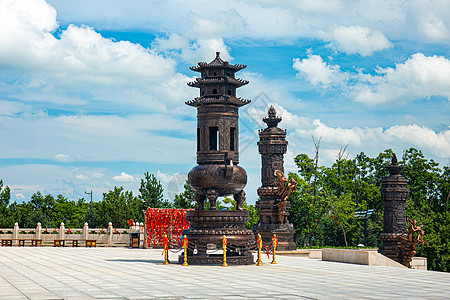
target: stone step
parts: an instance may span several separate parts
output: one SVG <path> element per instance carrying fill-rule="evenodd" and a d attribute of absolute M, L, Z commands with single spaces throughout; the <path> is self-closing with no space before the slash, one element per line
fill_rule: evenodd
<path fill-rule="evenodd" d="M 293 256 L 298 257 L 302 257 L 314 259 L 322 259 L 322 249 L 297 249 L 295 250 L 289 250 L 291 251 L 283 250 L 277 251 L 277 254 L 280 255 Z"/>

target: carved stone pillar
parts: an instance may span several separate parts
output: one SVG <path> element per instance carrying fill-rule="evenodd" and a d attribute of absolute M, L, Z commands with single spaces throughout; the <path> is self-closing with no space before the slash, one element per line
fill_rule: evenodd
<path fill-rule="evenodd" d="M 409 190 L 407 186 L 407 181 L 400 173 L 404 167 L 397 164 L 397 156 L 394 154 L 391 165 L 385 166 L 391 175 L 382 179 L 382 185 L 380 190 L 382 199 L 384 203 L 384 214 L 383 233 L 381 233 L 380 238 L 382 244 L 379 248 L 380 253 L 402 264 L 403 259 L 399 249 L 401 237 L 406 237 L 406 216 L 405 203 L 408 198 Z"/>
<path fill-rule="evenodd" d="M 270 106 L 267 117 L 262 120 L 269 126 L 259 132 L 260 140 L 258 143 L 259 152 L 262 160 L 261 177 L 262 186 L 258 190 L 258 194 L 260 198 L 256 203 L 256 207 L 258 211 L 259 221 L 253 228 L 255 235 L 260 234 L 265 244 L 270 242 L 275 233 L 279 241 L 279 249 L 284 250 L 293 250 L 297 248 L 294 239 L 295 231 L 292 224 L 288 223 L 287 216 L 289 215 L 290 203 L 286 200 L 291 192 L 287 192 L 287 181 L 284 177 L 284 155 L 287 150 L 286 131 L 276 127 L 282 118 L 276 116 L 276 112 L 273 106 Z M 284 178 L 284 185 L 277 180 L 276 172 L 280 178 Z"/>

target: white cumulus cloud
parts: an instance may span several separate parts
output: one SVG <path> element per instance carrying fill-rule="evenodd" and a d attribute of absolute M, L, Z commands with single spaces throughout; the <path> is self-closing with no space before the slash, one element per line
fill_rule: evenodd
<path fill-rule="evenodd" d="M 21 199 L 25 199 L 25 196 L 21 193 L 17 193 L 16 192 L 15 197 L 19 199 L 20 198 Z"/>
<path fill-rule="evenodd" d="M 70 162 L 74 161 L 72 157 L 68 154 L 64 154 L 60 153 L 54 156 L 54 160 L 61 162 Z"/>
<path fill-rule="evenodd" d="M 329 88 L 327 87 L 338 85 L 345 80 L 345 74 L 340 71 L 340 66 L 336 65 L 330 65 L 323 61 L 323 59 L 318 55 L 309 54 L 307 58 L 301 60 L 298 58 L 293 58 L 293 68 L 298 71 L 297 75 L 306 79 L 306 80 L 314 85 L 318 85 L 324 88 Z"/>
<path fill-rule="evenodd" d="M 450 60 L 442 56 L 427 56 L 420 52 L 413 55 L 404 62 L 395 64 L 396 67 L 378 68 L 375 75 L 361 72 L 356 73 L 340 71 L 340 65 L 330 65 L 323 61 L 319 55 L 313 55 L 309 54 L 307 58 L 301 60 L 297 58 L 294 59 L 293 67 L 297 72 L 298 77 L 303 78 L 314 85 L 324 89 L 334 86 L 339 88 L 354 100 L 369 105 L 373 105 L 391 102 L 405 102 L 437 96 L 445 97 L 450 100 Z"/>
<path fill-rule="evenodd" d="M 43 0 L 31 0 L 15 1 L 5 0 L 0 3 L 0 63 L 7 71 L 2 74 L 7 77 L 9 83 L 3 88 L 7 94 L 15 94 L 15 98 L 30 101 L 42 101 L 60 103 L 67 102 L 80 105 L 92 100 L 99 102 L 113 102 L 130 105 L 158 107 L 162 110 L 183 99 L 180 94 L 169 93 L 175 88 L 191 95 L 186 83 L 190 80 L 187 76 L 177 73 L 175 61 L 150 48 L 126 41 L 117 41 L 104 37 L 91 27 L 69 24 L 67 28 L 55 34 L 59 28 L 55 9 Z M 205 46 L 199 46 L 205 53 L 217 44 L 205 42 Z M 214 56 L 214 51 L 210 51 L 209 56 Z"/>
<path fill-rule="evenodd" d="M 375 51 L 379 51 L 393 47 L 393 45 L 382 32 L 361 26 L 356 25 L 354 26 L 340 26 L 332 30 L 330 34 L 326 34 L 326 40 L 330 41 L 330 47 L 346 54 L 359 54 L 362 56 L 371 56 Z"/>
<path fill-rule="evenodd" d="M 445 130 L 438 132 L 425 126 L 420 126 L 416 124 L 406 125 L 394 125 L 387 128 L 379 127 L 354 127 L 348 128 L 332 127 L 319 120 L 311 120 L 311 126 L 304 128 L 297 128 L 290 132 L 288 138 L 291 146 L 305 145 L 305 141 L 311 141 L 311 135 L 317 139 L 321 137 L 321 152 L 326 155 L 327 162 L 331 162 L 337 158 L 337 156 L 330 156 L 339 152 L 339 149 L 349 144 L 348 151 L 353 155 L 363 151 L 370 155 L 376 155 L 386 149 L 391 148 L 400 153 L 403 151 L 412 147 L 423 150 L 427 154 L 436 157 L 445 162 L 449 159 L 450 147 L 450 129 Z M 298 153 L 305 150 L 301 149 L 295 149 L 293 153 Z"/>
<path fill-rule="evenodd" d="M 114 180 L 118 182 L 131 182 L 136 180 L 136 178 L 131 175 L 124 172 L 120 173 L 122 174 L 113 177 L 113 181 Z"/>
<path fill-rule="evenodd" d="M 450 33 L 446 25 L 443 20 L 437 17 L 433 14 L 429 13 L 421 18 L 418 25 L 418 31 L 422 34 L 429 39 L 434 40 L 442 40 L 449 39 Z"/>
<path fill-rule="evenodd" d="M 358 75 L 356 84 L 351 89 L 351 93 L 356 101 L 368 104 L 376 104 L 388 102 L 409 101 L 437 96 L 445 97 L 450 100 L 450 61 L 442 56 L 426 56 L 421 53 L 416 53 L 404 62 L 396 64 L 394 68 L 378 68 L 378 74 L 373 76 L 367 75 Z"/>
<path fill-rule="evenodd" d="M 199 60 L 208 62 L 214 59 L 215 52 L 219 51 L 222 59 L 227 60 L 231 60 L 232 58 L 229 53 L 229 49 L 221 37 L 212 37 L 191 39 L 191 38 L 174 33 L 172 33 L 163 38 L 156 38 L 153 44 L 154 49 L 164 53 L 166 53 L 192 64 L 196 64 Z"/>
<path fill-rule="evenodd" d="M 81 180 L 88 180 L 89 178 L 89 177 L 83 174 L 79 174 L 75 176 L 76 179 Z"/>

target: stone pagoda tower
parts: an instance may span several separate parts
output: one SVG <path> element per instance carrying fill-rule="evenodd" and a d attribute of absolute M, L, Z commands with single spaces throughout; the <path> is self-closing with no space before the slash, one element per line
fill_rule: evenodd
<path fill-rule="evenodd" d="M 288 182 L 284 175 L 284 155 L 287 151 L 286 131 L 276 127 L 282 119 L 276 116 L 275 108 L 271 106 L 268 111 L 268 116 L 262 120 L 268 125 L 264 130 L 259 131 L 260 140 L 258 143 L 258 147 L 262 162 L 261 175 L 262 186 L 257 191 L 261 199 L 256 202 L 256 207 L 258 211 L 259 221 L 253 228 L 255 234 L 260 233 L 264 242 L 267 243 L 271 242 L 273 235 L 276 234 L 279 241 L 279 249 L 284 250 L 291 250 L 296 249 L 296 245 L 294 241 L 294 235 L 295 231 L 292 224 L 288 222 L 287 217 L 289 213 L 290 204 L 288 198 L 290 194 L 296 185 L 295 181 Z"/>
<path fill-rule="evenodd" d="M 197 253 L 188 250 L 188 263 L 193 264 L 222 264 L 222 257 L 206 254 L 207 245 L 221 243 L 224 234 L 231 245 L 227 258 L 228 264 L 253 264 L 253 257 L 250 251 L 239 246 L 253 243 L 254 239 L 253 232 L 244 226 L 249 219 L 248 211 L 243 210 L 242 204 L 245 200 L 244 188 L 247 182 L 247 175 L 245 170 L 239 166 L 239 146 L 238 109 L 251 101 L 236 97 L 236 89 L 248 83 L 248 81 L 236 78 L 235 73 L 247 66 L 236 64 L 232 65 L 227 61 L 222 60 L 218 51 L 214 60 L 209 63 L 201 62 L 196 66 L 189 69 L 200 73 L 201 77 L 187 84 L 200 89 L 200 96 L 185 103 L 197 109 L 197 165 L 188 174 L 189 183 L 194 190 L 197 207 L 196 211 L 188 211 L 186 218 L 190 224 L 190 228 L 183 231 L 182 235 L 187 235 L 191 245 L 196 247 Z M 219 196 L 233 196 L 237 204 L 237 210 L 216 210 L 216 201 Z M 205 200 L 209 201 L 209 210 L 205 210 Z"/>
<path fill-rule="evenodd" d="M 380 191 L 382 200 L 384 201 L 384 214 L 383 233 L 381 233 L 380 238 L 382 245 L 379 249 L 380 253 L 398 262 L 402 263 L 403 259 L 401 256 L 399 248 L 401 237 L 406 235 L 406 215 L 405 204 L 409 194 L 409 190 L 407 186 L 407 181 L 400 173 L 404 167 L 398 164 L 396 155 L 394 154 L 391 165 L 385 166 L 391 175 L 382 179 L 382 183 Z"/>

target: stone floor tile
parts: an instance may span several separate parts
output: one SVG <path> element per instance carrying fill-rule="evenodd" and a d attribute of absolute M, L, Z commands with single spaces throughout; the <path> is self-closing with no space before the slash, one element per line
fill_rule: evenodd
<path fill-rule="evenodd" d="M 271 265 L 267 263 L 262 267 L 250 266 L 233 266 L 226 268 L 215 266 L 195 266 L 183 267 L 176 264 L 162 265 L 161 250 L 150 250 L 119 248 L 36 248 L 20 248 L 0 249 L 0 299 L 4 299 L 2 291 L 11 291 L 11 296 L 24 297 L 19 291 L 42 295 L 55 295 L 60 298 L 79 299 L 149 299 L 153 298 L 198 299 L 238 298 L 253 299 L 321 299 L 340 298 L 344 299 L 361 298 L 362 294 L 377 299 L 425 297 L 439 299 L 450 298 L 450 274 L 446 273 L 381 267 L 354 265 L 291 257 L 278 257 L 278 265 Z M 412 277 L 420 289 L 407 289 L 403 284 Z M 83 257 L 76 260 L 72 257 Z M 175 254 L 172 259 L 177 260 Z"/>

